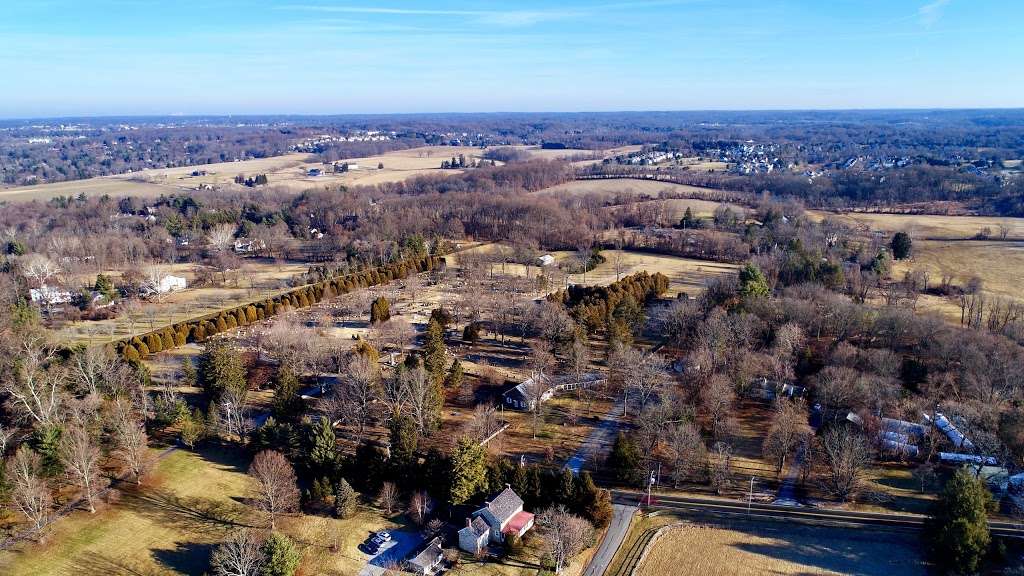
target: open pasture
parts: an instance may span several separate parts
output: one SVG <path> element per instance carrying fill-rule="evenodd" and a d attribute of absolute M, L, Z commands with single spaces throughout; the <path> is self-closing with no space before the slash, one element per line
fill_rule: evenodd
<path fill-rule="evenodd" d="M 585 274 L 573 274 L 570 279 L 571 283 L 590 285 L 607 285 L 622 277 L 641 271 L 652 273 L 660 272 L 669 278 L 670 284 L 667 295 L 673 297 L 682 291 L 695 296 L 711 278 L 735 273 L 739 269 L 737 265 L 672 256 L 623 250 L 606 250 L 601 253 L 607 260 Z"/>
<path fill-rule="evenodd" d="M 0 201 L 13 202 L 21 202 L 35 200 L 46 201 L 58 196 L 69 196 L 76 197 L 81 194 L 91 197 L 107 195 L 114 197 L 128 196 L 146 198 L 152 198 L 175 192 L 175 187 L 169 186 L 122 177 L 99 177 L 86 180 L 71 181 L 18 187 L 0 187 Z"/>
<path fill-rule="evenodd" d="M 887 535 L 883 538 L 876 534 L 853 530 L 781 524 L 774 525 L 746 523 L 728 528 L 684 523 L 670 528 L 650 544 L 651 548 L 634 573 L 638 576 L 657 576 L 672 574 L 676 576 L 805 575 L 809 574 L 879 576 L 906 576 L 927 574 L 913 536 Z"/>
<path fill-rule="evenodd" d="M 474 147 L 425 146 L 367 157 L 347 160 L 351 164 L 357 164 L 358 168 L 342 173 L 332 173 L 333 168 L 318 161 L 315 156 L 297 153 L 267 158 L 182 167 L 149 169 L 127 174 L 99 177 L 85 180 L 51 183 L 32 186 L 0 188 L 0 201 L 48 200 L 57 196 L 77 196 L 82 193 L 90 197 L 107 194 L 114 197 L 129 196 L 148 198 L 198 189 L 203 185 L 244 189 L 232 181 L 238 175 L 253 176 L 266 173 L 271 188 L 277 187 L 296 192 L 312 188 L 341 185 L 372 185 L 401 181 L 418 175 L 431 174 L 448 175 L 462 172 L 462 170 L 444 170 L 440 168 L 442 161 L 461 154 L 474 159 L 482 157 L 483 149 Z M 309 177 L 309 169 L 322 169 L 323 175 Z"/>
<path fill-rule="evenodd" d="M 894 262 L 893 278 L 901 278 L 906 270 L 923 270 L 929 272 L 931 284 L 936 284 L 947 274 L 954 277 L 954 282 L 961 285 L 974 275 L 982 279 L 984 292 L 992 295 L 1024 300 L 1024 287 L 1021 283 L 1021 272 L 1024 268 L 1024 242 L 972 241 L 949 242 L 951 241 L 914 241 L 912 259 Z"/>
<path fill-rule="evenodd" d="M 144 303 L 129 312 L 122 312 L 118 317 L 108 320 L 72 322 L 56 330 L 58 337 L 62 340 L 74 342 L 104 342 L 147 331 L 154 328 L 217 311 L 229 307 L 273 296 L 291 288 L 286 284 L 289 278 L 307 271 L 309 265 L 301 263 L 286 263 L 278 264 L 268 261 L 246 260 L 241 270 L 232 273 L 224 285 L 215 287 L 187 288 Z M 185 263 L 160 267 L 163 272 L 184 277 L 190 287 L 195 278 L 194 265 Z M 75 279 L 89 285 L 95 278 L 94 273 Z M 119 274 L 107 272 L 117 281 Z"/>
<path fill-rule="evenodd" d="M 565 284 L 600 285 L 610 284 L 621 278 L 637 272 L 646 271 L 653 274 L 659 272 L 669 277 L 670 284 L 667 296 L 674 296 L 683 291 L 693 296 L 704 287 L 710 278 L 735 273 L 738 269 L 738 265 L 628 250 L 604 250 L 600 253 L 606 260 L 586 273 L 565 274 L 558 266 L 570 267 L 576 264 L 573 260 L 578 258 L 578 253 L 569 251 L 549 252 L 555 259 L 555 264 L 547 267 L 509 263 L 502 264 L 496 253 L 509 248 L 497 244 L 486 244 L 462 253 L 489 255 L 493 261 L 489 265 L 489 273 L 535 278 L 542 271 L 552 283 L 551 288 L 555 289 Z M 458 265 L 458 255 L 453 260 L 450 255 L 448 263 Z"/>
<path fill-rule="evenodd" d="M 536 192 L 536 194 L 571 195 L 602 194 L 611 197 L 618 195 L 657 198 L 663 193 L 670 194 L 720 194 L 720 191 L 694 186 L 649 180 L 629 179 L 599 179 L 597 180 L 576 180 L 555 186 Z"/>
<path fill-rule="evenodd" d="M 893 233 L 901 231 L 906 232 L 915 240 L 959 240 L 975 238 L 983 229 L 988 229 L 991 238 L 999 238 L 1001 233 L 1001 225 L 1007 228 L 1007 239 L 1024 240 L 1024 219 L 1003 217 L 973 216 L 919 215 L 874 213 L 835 213 L 809 209 L 808 215 L 816 221 L 830 218 L 861 229 Z"/>

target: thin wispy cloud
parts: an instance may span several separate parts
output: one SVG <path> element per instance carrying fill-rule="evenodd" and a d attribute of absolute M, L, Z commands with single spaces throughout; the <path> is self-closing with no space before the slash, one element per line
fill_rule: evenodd
<path fill-rule="evenodd" d="M 470 18 L 481 23 L 503 26 L 528 26 L 543 22 L 576 18 L 595 12 L 615 10 L 630 10 L 673 6 L 682 4 L 699 3 L 706 0 L 638 0 L 640 1 L 597 4 L 571 9 L 536 9 L 528 10 L 518 9 L 496 10 L 445 8 L 406 8 L 379 6 L 303 4 L 289 4 L 278 6 L 278 10 L 285 10 L 328 13 L 369 14 L 398 16 L 457 17 Z"/>
<path fill-rule="evenodd" d="M 949 4 L 951 0 L 934 0 L 922 6 L 918 10 L 918 16 L 922 25 L 927 28 L 932 27 L 941 19 L 944 14 L 945 7 Z"/>
<path fill-rule="evenodd" d="M 519 26 L 530 25 L 545 21 L 563 19 L 577 15 L 577 12 L 557 10 L 497 10 L 404 8 L 365 6 L 290 5 L 285 5 L 278 8 L 284 10 L 332 13 L 367 14 L 401 16 L 410 16 L 465 17 L 477 20 L 483 23 L 507 26 Z"/>

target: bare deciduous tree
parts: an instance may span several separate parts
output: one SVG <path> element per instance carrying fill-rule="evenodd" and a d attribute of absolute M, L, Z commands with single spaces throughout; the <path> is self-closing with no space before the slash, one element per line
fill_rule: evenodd
<path fill-rule="evenodd" d="M 420 490 L 414 492 L 410 498 L 408 508 L 409 518 L 416 524 L 421 526 L 424 525 L 433 509 L 433 499 L 424 491 Z"/>
<path fill-rule="evenodd" d="M 124 396 L 118 396 L 113 399 L 110 408 L 110 425 L 112 429 L 116 448 L 116 453 L 134 477 L 137 484 L 140 484 L 151 463 L 147 445 L 147 437 L 144 425 L 144 417 L 132 400 Z"/>
<path fill-rule="evenodd" d="M 379 492 L 377 500 L 379 505 L 386 515 L 391 515 L 399 503 L 399 497 L 397 488 L 395 484 L 391 482 L 384 482 Z"/>
<path fill-rule="evenodd" d="M 242 529 L 232 533 L 225 542 L 218 546 L 211 556 L 210 562 L 214 574 L 218 576 L 258 576 L 262 573 L 266 558 L 263 548 L 264 539 L 260 533 L 253 529 Z"/>
<path fill-rule="evenodd" d="M 531 350 L 531 356 L 528 362 L 529 377 L 522 385 L 521 389 L 525 397 L 531 416 L 533 432 L 533 437 L 536 438 L 543 420 L 545 407 L 544 402 L 551 388 L 551 379 L 550 374 L 555 362 L 554 356 L 543 347 L 533 346 Z"/>
<path fill-rule="evenodd" d="M 39 337 L 28 337 L 20 343 L 18 357 L 13 360 L 13 370 L 5 371 L 2 382 L 3 389 L 9 397 L 8 402 L 15 413 L 36 425 L 49 426 L 58 415 L 64 399 L 63 385 L 66 374 L 62 368 L 55 365 L 56 347 Z"/>
<path fill-rule="evenodd" d="M 562 506 L 546 509 L 537 515 L 537 522 L 544 552 L 548 555 L 554 564 L 554 570 L 556 574 L 560 573 L 570 560 L 593 543 L 594 535 L 594 530 L 592 525 L 586 520 L 570 513 Z"/>
<path fill-rule="evenodd" d="M 672 456 L 672 479 L 677 486 L 686 481 L 700 481 L 704 477 L 708 462 L 708 456 L 706 447 L 698 429 L 693 423 L 687 422 L 677 425 L 671 432 L 669 438 L 669 444 Z"/>
<path fill-rule="evenodd" d="M 768 433 L 763 444 L 763 451 L 766 457 L 776 462 L 777 473 L 782 473 L 787 457 L 798 449 L 803 443 L 807 441 L 810 430 L 806 408 L 801 402 L 794 402 L 787 399 L 780 399 L 776 407 Z"/>
<path fill-rule="evenodd" d="M 377 364 L 362 354 L 351 354 L 348 358 L 346 369 L 340 376 L 338 384 L 332 391 L 324 406 L 330 408 L 332 421 L 341 421 L 357 428 L 357 438 L 362 439 L 369 424 L 373 422 L 375 417 L 373 407 L 374 403 L 381 395 L 381 379 L 380 370 Z"/>
<path fill-rule="evenodd" d="M 99 464 L 100 466 L 101 453 L 94 429 L 96 424 L 91 416 L 95 411 L 86 407 L 73 411 L 65 426 L 59 449 L 60 458 L 72 482 L 80 491 L 91 514 L 95 512 L 94 499 L 98 490 L 102 488 Z"/>
<path fill-rule="evenodd" d="M 58 275 L 61 270 L 58 265 L 45 255 L 39 254 L 30 254 L 25 256 L 18 261 L 19 266 L 23 275 L 39 286 L 44 286 L 51 279 Z"/>
<path fill-rule="evenodd" d="M 724 440 L 728 438 L 734 428 L 734 417 L 732 412 L 736 396 L 732 383 L 723 375 L 717 374 L 712 376 L 699 392 L 701 405 L 708 418 L 715 439 Z"/>
<path fill-rule="evenodd" d="M 236 225 L 224 223 L 216 226 L 211 229 L 207 236 L 207 243 L 212 249 L 220 251 L 226 251 L 232 246 L 236 229 Z"/>
<path fill-rule="evenodd" d="M 709 473 L 712 487 L 720 494 L 731 485 L 732 477 L 732 447 L 728 443 L 719 441 L 713 445 Z"/>
<path fill-rule="evenodd" d="M 472 416 L 466 425 L 466 434 L 477 441 L 481 441 L 491 435 L 500 425 L 495 408 L 488 404 L 478 404 L 474 409 Z"/>
<path fill-rule="evenodd" d="M 437 410 L 440 405 L 439 391 L 428 374 L 422 366 L 403 372 L 401 382 L 405 404 L 418 429 L 421 434 L 433 428 L 437 415 Z"/>
<path fill-rule="evenodd" d="M 26 446 L 22 446 L 17 451 L 12 459 L 7 463 L 6 476 L 11 485 L 10 499 L 11 505 L 28 520 L 37 539 L 42 540 L 43 531 L 51 519 L 53 502 L 50 490 L 40 472 L 41 466 L 41 457 Z"/>
<path fill-rule="evenodd" d="M 294 470 L 286 458 L 278 452 L 270 450 L 265 450 L 256 454 L 249 469 L 249 475 L 255 479 L 256 485 L 254 504 L 257 508 L 267 513 L 270 521 L 270 527 L 274 530 L 277 516 L 281 514 L 298 510 L 299 496 Z"/>
<path fill-rule="evenodd" d="M 844 501 L 855 498 L 862 486 L 864 473 L 871 460 L 870 446 L 863 436 L 842 426 L 832 426 L 819 436 L 817 456 L 822 468 L 821 481 L 823 489 L 837 499 Z"/>

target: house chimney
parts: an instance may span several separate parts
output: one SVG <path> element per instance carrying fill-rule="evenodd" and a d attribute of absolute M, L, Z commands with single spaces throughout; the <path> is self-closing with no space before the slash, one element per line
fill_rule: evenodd
<path fill-rule="evenodd" d="M 506 483 L 506 489 L 511 489 L 511 487 L 510 483 Z"/>
<path fill-rule="evenodd" d="M 466 521 L 466 526 L 467 528 L 471 528 L 472 522 L 471 518 L 467 516 Z"/>

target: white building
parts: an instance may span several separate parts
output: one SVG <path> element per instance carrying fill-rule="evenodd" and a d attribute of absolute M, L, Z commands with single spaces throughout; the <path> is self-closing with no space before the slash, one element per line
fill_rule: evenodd
<path fill-rule="evenodd" d="M 484 548 L 488 541 L 501 544 L 509 536 L 520 538 L 534 526 L 534 515 L 523 510 L 523 501 L 507 484 L 505 489 L 467 519 L 467 526 L 459 531 L 459 545 L 463 550 L 475 554 Z"/>
<path fill-rule="evenodd" d="M 555 263 L 555 259 L 553 255 L 548 254 L 541 256 L 537 259 L 538 265 L 543 267 L 545 266 L 549 266 Z"/>
<path fill-rule="evenodd" d="M 63 304 L 70 303 L 72 299 L 71 292 L 43 285 L 37 289 L 30 289 L 30 297 L 33 303 L 48 305 Z"/>
<path fill-rule="evenodd" d="M 186 287 L 186 282 L 185 278 L 168 274 L 163 276 L 156 282 L 147 287 L 147 293 L 152 294 L 162 294 L 185 289 Z"/>

